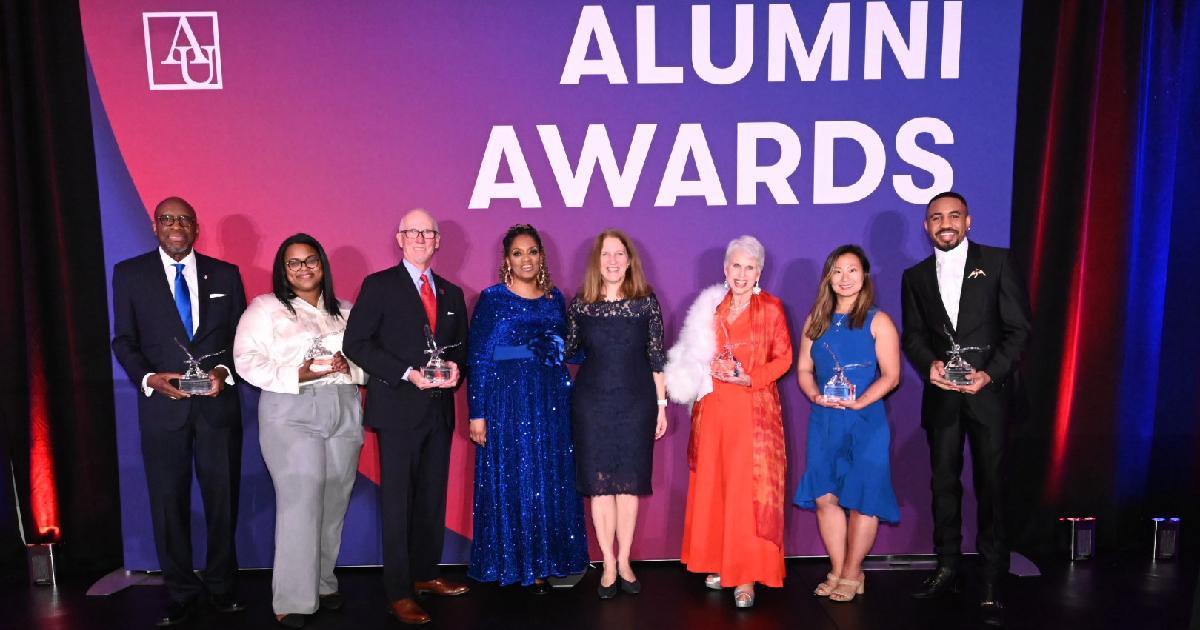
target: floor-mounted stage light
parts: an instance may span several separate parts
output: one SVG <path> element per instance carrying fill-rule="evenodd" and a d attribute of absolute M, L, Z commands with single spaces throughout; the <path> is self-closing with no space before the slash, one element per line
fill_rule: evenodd
<path fill-rule="evenodd" d="M 53 542 L 44 544 L 27 544 L 27 555 L 29 574 L 31 584 L 42 586 L 56 586 L 56 572 Z"/>
<path fill-rule="evenodd" d="M 1154 560 L 1169 560 L 1174 558 L 1177 552 L 1178 537 L 1181 519 L 1177 517 L 1157 517 L 1152 519 L 1154 532 L 1153 555 Z"/>
<path fill-rule="evenodd" d="M 1095 550 L 1095 535 L 1096 521 L 1095 517 L 1064 517 L 1059 520 L 1066 532 L 1069 542 L 1068 546 L 1070 560 L 1074 561 L 1087 560 L 1093 558 Z"/>

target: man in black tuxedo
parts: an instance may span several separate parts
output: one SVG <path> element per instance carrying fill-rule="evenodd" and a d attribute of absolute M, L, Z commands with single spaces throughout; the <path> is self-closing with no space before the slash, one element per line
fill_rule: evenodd
<path fill-rule="evenodd" d="M 455 417 L 454 391 L 460 379 L 459 366 L 466 359 L 467 313 L 462 289 L 430 270 L 431 261 L 441 242 L 435 219 L 425 210 L 413 210 L 403 217 L 396 238 L 404 256 L 400 265 L 367 276 L 349 318 L 343 344 L 345 355 L 370 374 L 363 425 L 376 429 L 380 448 L 384 573 L 384 582 L 392 613 L 405 624 L 423 624 L 431 619 L 414 598 L 417 594 L 462 595 L 469 587 L 438 578 L 437 567 L 443 548 L 450 447 Z M 449 379 L 434 382 L 425 378 L 420 369 L 428 361 L 426 330 L 432 331 L 438 345 L 448 347 L 445 356 L 453 370 Z"/>
<path fill-rule="evenodd" d="M 114 354 L 138 390 L 139 424 L 157 554 L 171 601 L 158 626 L 184 622 L 200 595 L 206 590 L 214 607 L 223 612 L 238 612 L 245 607 L 235 598 L 234 583 L 237 566 L 234 538 L 239 490 L 242 432 L 239 398 L 228 365 L 238 320 L 246 307 L 245 291 L 237 266 L 196 253 L 192 247 L 200 231 L 194 209 L 183 199 L 171 196 L 156 205 L 152 226 L 160 245 L 157 250 L 117 263 L 113 272 Z M 207 562 L 202 580 L 193 573 L 190 522 L 193 460 L 202 495 L 207 529 Z M 176 387 L 189 352 L 195 357 L 222 352 L 201 362 L 210 375 L 211 388 L 207 394 L 188 395 Z"/>
<path fill-rule="evenodd" d="M 925 381 L 922 405 L 922 425 L 926 430 L 931 456 L 935 551 L 939 568 L 913 597 L 934 598 L 956 588 L 961 554 L 961 505 L 964 438 L 969 440 L 974 467 L 974 482 L 978 504 L 978 550 L 984 563 L 981 605 L 990 613 L 998 613 L 1002 606 L 997 582 L 1008 572 L 1009 554 L 1005 541 L 1003 512 L 1003 461 L 1007 383 L 1032 331 L 1024 282 L 1004 249 L 980 245 L 966 239 L 972 222 L 965 198 L 956 192 L 936 194 L 927 206 L 924 226 L 935 248 L 934 254 L 905 271 L 902 278 L 903 350 Z M 953 340 L 963 347 L 979 347 L 984 349 L 965 353 L 964 358 L 974 366 L 969 385 L 957 385 L 948 380 L 944 363 Z"/>

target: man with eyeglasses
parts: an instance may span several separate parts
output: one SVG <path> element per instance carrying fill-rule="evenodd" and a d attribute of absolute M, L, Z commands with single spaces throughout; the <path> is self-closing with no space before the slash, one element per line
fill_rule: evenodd
<path fill-rule="evenodd" d="M 436 221 L 427 211 L 413 210 L 402 218 L 396 238 L 404 256 L 400 264 L 366 277 L 348 322 L 343 345 L 344 354 L 370 375 L 363 425 L 376 429 L 380 449 L 384 572 L 384 583 L 392 614 L 405 624 L 426 624 L 431 618 L 415 599 L 420 594 L 451 596 L 466 594 L 468 586 L 439 578 L 437 567 L 443 548 L 450 447 L 455 415 L 453 392 L 460 382 L 459 365 L 466 361 L 467 321 L 466 305 L 461 288 L 431 271 L 432 258 L 442 243 Z M 444 347 L 451 374 L 447 380 L 428 380 L 420 370 L 428 362 L 426 334 L 432 334 L 438 347 Z"/>
<path fill-rule="evenodd" d="M 200 231 L 195 211 L 186 200 L 170 196 L 155 207 L 151 226 L 160 246 L 155 250 L 120 262 L 113 269 L 114 354 L 139 392 L 138 411 L 142 450 L 157 554 L 170 601 L 157 626 L 182 624 L 205 592 L 216 610 L 229 613 L 244 610 L 233 589 L 237 567 L 234 539 L 239 488 L 242 429 L 238 394 L 229 365 L 236 325 L 246 306 L 245 290 L 237 266 L 199 254 L 192 248 Z M 190 526 L 193 462 L 202 494 L 207 532 L 207 562 L 201 578 L 193 572 Z M 201 364 L 210 374 L 211 388 L 206 394 L 187 394 L 176 385 L 189 354 L 197 358 L 213 354 Z"/>

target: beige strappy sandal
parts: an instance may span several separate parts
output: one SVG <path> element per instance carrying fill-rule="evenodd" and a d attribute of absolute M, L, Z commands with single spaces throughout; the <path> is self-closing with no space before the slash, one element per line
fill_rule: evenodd
<path fill-rule="evenodd" d="M 814 589 L 813 594 L 820 597 L 829 597 L 832 592 L 836 589 L 839 579 L 837 575 L 831 572 L 827 574 L 826 579 L 822 582 Z"/>
<path fill-rule="evenodd" d="M 852 601 L 856 595 L 862 595 L 865 591 L 865 574 L 862 575 L 860 580 L 854 580 L 839 578 L 837 587 L 829 594 L 829 600 L 844 603 Z"/>

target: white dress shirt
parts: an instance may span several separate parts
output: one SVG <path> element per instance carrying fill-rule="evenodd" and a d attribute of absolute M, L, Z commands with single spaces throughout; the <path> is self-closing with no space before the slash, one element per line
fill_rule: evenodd
<path fill-rule="evenodd" d="M 961 290 L 964 277 L 966 260 L 968 251 L 968 241 L 965 237 L 957 246 L 947 251 L 938 249 L 934 250 L 937 281 L 942 302 L 953 326 L 957 329 L 960 306 Z"/>
<path fill-rule="evenodd" d="M 191 333 L 195 335 L 200 325 L 200 307 L 199 280 L 196 265 L 196 257 L 194 249 L 190 250 L 184 258 L 178 261 L 174 260 L 160 247 L 159 251 L 169 289 L 173 299 L 175 298 L 177 273 L 175 264 L 183 264 L 183 275 L 188 287 L 191 313 L 192 327 Z M 153 389 L 147 385 L 149 377 L 155 373 L 148 373 L 142 378 L 141 387 L 144 396 L 148 397 L 152 395 Z M 219 364 L 215 367 L 222 367 L 226 369 L 227 375 L 225 381 L 228 385 L 236 384 L 226 365 Z"/>
<path fill-rule="evenodd" d="M 344 300 L 339 302 L 341 317 L 337 318 L 326 312 L 322 297 L 315 307 L 297 296 L 290 301 L 295 310 L 294 314 L 285 307 L 274 294 L 262 294 L 253 299 L 239 321 L 233 351 L 235 367 L 243 379 L 265 391 L 298 394 L 301 387 L 325 384 L 365 384 L 366 376 L 363 370 L 350 361 L 350 374 L 337 372 L 303 383 L 299 382 L 299 368 L 305 361 L 304 356 L 317 336 L 323 337 L 322 346 L 335 353 L 342 350 L 345 327 L 352 305 Z"/>

